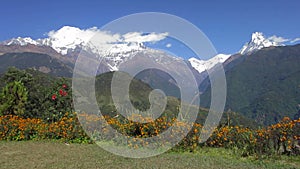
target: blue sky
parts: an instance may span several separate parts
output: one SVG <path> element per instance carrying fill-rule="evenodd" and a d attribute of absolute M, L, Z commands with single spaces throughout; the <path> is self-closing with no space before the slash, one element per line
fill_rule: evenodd
<path fill-rule="evenodd" d="M 125 0 L 87 1 L 56 1 L 58 0 L 46 1 L 36 1 L 30 0 L 22 1 L 12 0 L 1 2 L 0 19 L 1 23 L 0 32 L 0 41 L 6 40 L 18 36 L 29 36 L 33 38 L 41 38 L 49 31 L 58 29 L 65 25 L 75 26 L 81 28 L 100 27 L 113 20 L 126 15 L 141 12 L 163 12 L 179 16 L 193 23 L 203 31 L 213 43 L 219 53 L 233 53 L 238 51 L 245 42 L 249 41 L 252 32 L 257 31 L 263 32 L 267 36 L 277 35 L 285 38 L 292 39 L 300 37 L 300 21 L 299 23 L 300 14 L 299 9 L 300 5 L 300 1 L 294 0 L 275 0 L 265 1 L 253 0 L 249 1 L 233 0 L 222 1 L 210 0 L 206 2 L 202 2 L 195 0 L 147 0 Z"/>

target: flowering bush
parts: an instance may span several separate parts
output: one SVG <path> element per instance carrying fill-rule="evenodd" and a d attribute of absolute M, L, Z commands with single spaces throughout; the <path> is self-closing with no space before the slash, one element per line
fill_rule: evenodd
<path fill-rule="evenodd" d="M 71 94 L 72 96 L 71 89 L 68 87 L 71 85 L 69 85 L 67 80 L 62 79 L 56 83 L 53 88 L 49 90 L 47 97 L 46 95 L 46 99 L 44 102 L 43 106 L 47 107 L 42 117 L 45 121 L 51 122 L 55 122 L 60 120 L 65 114 L 64 112 L 73 112 L 72 99 Z"/>
<path fill-rule="evenodd" d="M 237 126 L 225 126 L 216 128 L 210 138 L 201 146 L 230 148 L 241 152 L 245 156 L 259 154 L 257 155 L 279 153 L 299 154 L 300 128 L 300 119 L 292 120 L 288 118 L 284 118 L 281 122 L 268 127 L 256 130 Z M 124 142 L 124 140 L 115 140 L 126 146 L 133 148 L 150 144 L 142 138 L 156 136 L 160 137 L 160 134 L 170 127 L 174 127 L 169 139 L 175 137 L 182 136 L 182 127 L 191 130 L 186 137 L 179 143 L 177 147 L 186 150 L 194 151 L 199 145 L 199 138 L 202 128 L 202 124 L 194 123 L 191 128 L 187 123 L 181 122 L 177 122 L 176 119 L 169 119 L 163 116 L 155 120 L 149 117 L 145 118 L 138 115 L 132 115 L 134 119 L 140 118 L 147 123 L 142 124 L 120 117 L 100 117 L 96 115 L 80 114 L 78 117 L 83 124 L 87 124 L 87 130 L 93 131 L 91 137 L 97 140 L 104 138 L 108 140 L 116 138 L 116 132 L 112 132 L 104 126 L 99 125 L 99 120 L 106 120 L 109 125 L 120 133 L 135 138 Z M 87 142 L 91 140 L 85 133 L 76 117 L 76 113 L 66 113 L 58 120 L 50 123 L 36 118 L 21 118 L 17 116 L 10 115 L 0 116 L 0 140 L 28 140 L 32 139 L 36 140 L 45 139 L 57 139 L 74 142 Z M 102 134 L 106 137 L 102 138 L 98 137 Z M 166 139 L 165 145 L 168 145 L 168 139 Z"/>
<path fill-rule="evenodd" d="M 236 148 L 243 151 L 242 154 L 244 155 L 259 154 L 285 153 L 292 154 L 299 154 L 300 128 L 300 118 L 297 120 L 292 120 L 285 116 L 282 121 L 276 124 L 269 126 L 265 128 L 255 130 L 247 128 L 240 128 L 239 126 L 231 127 L 225 126 L 221 128 L 216 129 L 214 133 L 207 142 L 207 145 L 213 147 L 217 147 Z"/>
<path fill-rule="evenodd" d="M 51 123 L 47 123 L 40 119 L 32 118 L 21 118 L 17 116 L 8 115 L 4 116 L 0 116 L 0 140 L 28 140 L 35 139 L 33 140 L 48 139 L 61 139 L 66 141 L 81 142 L 85 142 L 89 140 L 89 139 L 85 133 L 82 129 L 74 113 L 70 114 L 66 113 L 59 121 Z"/>

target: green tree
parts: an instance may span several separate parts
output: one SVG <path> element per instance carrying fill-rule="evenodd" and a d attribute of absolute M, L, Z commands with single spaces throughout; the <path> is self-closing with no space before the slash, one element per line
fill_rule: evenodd
<path fill-rule="evenodd" d="M 51 77 L 30 69 L 24 70 L 20 70 L 14 67 L 10 67 L 5 73 L 2 78 L 1 80 L 7 84 L 11 83 L 15 81 L 19 81 L 23 83 L 28 92 L 28 97 L 27 102 L 25 106 L 25 114 L 23 114 L 23 117 L 28 118 L 40 118 L 44 116 L 44 112 L 46 112 L 48 107 L 43 105 L 47 96 L 49 88 L 54 82 L 53 78 Z M 5 86 L 2 83 L 2 87 Z"/>
<path fill-rule="evenodd" d="M 9 83 L 4 87 L 0 96 L 1 99 L 0 100 L 1 105 L 0 106 L 0 115 L 9 115 L 7 114 L 22 116 L 25 114 L 25 106 L 27 102 L 28 97 L 28 93 L 26 88 L 22 82 L 20 81 L 14 81 Z"/>
<path fill-rule="evenodd" d="M 9 67 L 11 68 L 8 68 L 7 72 L 4 74 L 3 79 L 4 80 L 6 84 L 12 82 L 17 81 L 21 81 L 24 85 L 24 86 L 28 87 L 32 85 L 33 79 L 32 75 L 28 73 L 24 70 L 20 70 L 14 67 Z"/>
<path fill-rule="evenodd" d="M 26 89 L 28 93 L 27 94 L 27 101 L 25 107 L 25 113 L 21 116 L 26 117 L 37 117 L 37 112 L 38 114 L 39 110 L 35 109 L 40 106 L 39 99 L 40 98 L 36 96 L 39 90 L 37 90 L 32 74 L 28 73 L 27 71 L 18 69 L 14 67 L 9 67 L 8 69 L 3 76 L 2 79 L 5 84 L 9 84 L 13 83 L 17 81 L 22 83 Z"/>

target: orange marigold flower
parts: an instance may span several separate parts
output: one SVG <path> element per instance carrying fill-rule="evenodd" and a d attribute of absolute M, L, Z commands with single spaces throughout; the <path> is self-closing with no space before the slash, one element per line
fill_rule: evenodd
<path fill-rule="evenodd" d="M 281 120 L 284 121 L 290 121 L 290 118 L 289 117 L 285 117 Z"/>

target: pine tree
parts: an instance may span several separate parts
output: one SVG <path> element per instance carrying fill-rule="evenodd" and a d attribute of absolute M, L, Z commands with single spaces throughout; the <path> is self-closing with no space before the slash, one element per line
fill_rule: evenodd
<path fill-rule="evenodd" d="M 22 82 L 20 81 L 15 81 L 8 83 L 3 89 L 1 94 L 0 95 L 0 115 L 6 115 L 10 114 L 12 115 L 23 116 L 25 113 L 25 106 L 27 102 L 28 97 L 28 93 L 26 88 Z"/>

